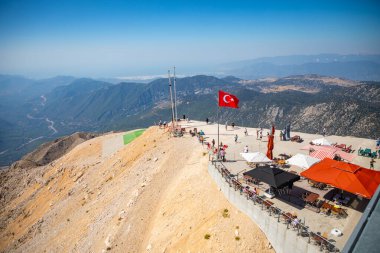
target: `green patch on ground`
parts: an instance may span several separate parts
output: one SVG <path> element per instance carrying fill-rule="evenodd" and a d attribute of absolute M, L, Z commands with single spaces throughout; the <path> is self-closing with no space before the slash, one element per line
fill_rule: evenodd
<path fill-rule="evenodd" d="M 146 129 L 140 129 L 142 130 L 137 130 L 126 134 L 123 136 L 123 140 L 124 144 L 125 145 L 131 142 L 136 138 L 140 136 L 145 130 Z"/>

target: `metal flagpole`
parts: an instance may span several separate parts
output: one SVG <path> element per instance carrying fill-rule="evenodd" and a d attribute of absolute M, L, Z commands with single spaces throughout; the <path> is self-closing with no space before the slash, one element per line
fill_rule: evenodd
<path fill-rule="evenodd" d="M 217 130 L 217 159 L 220 159 L 220 149 L 219 134 L 219 112 L 220 108 L 218 103 L 217 118 L 218 127 Z"/>
<path fill-rule="evenodd" d="M 176 89 L 176 76 L 175 71 L 176 67 L 174 65 L 174 74 L 173 72 L 174 76 L 174 106 L 175 120 L 177 124 L 178 115 L 177 114 L 177 104 Z"/>
<path fill-rule="evenodd" d="M 171 79 L 170 74 L 170 70 L 168 70 L 169 87 L 170 93 L 171 104 L 172 114 L 172 119 L 173 131 L 174 129 L 174 114 L 173 101 L 172 90 Z"/>

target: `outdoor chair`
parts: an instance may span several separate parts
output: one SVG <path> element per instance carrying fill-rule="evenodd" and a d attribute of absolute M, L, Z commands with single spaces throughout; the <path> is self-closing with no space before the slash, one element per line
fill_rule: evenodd
<path fill-rule="evenodd" d="M 318 183 L 317 186 L 318 189 L 323 190 L 328 186 L 324 183 Z"/>
<path fill-rule="evenodd" d="M 291 222 L 291 217 L 288 215 L 290 214 L 282 213 L 281 217 L 283 218 L 285 224 L 290 224 Z"/>
<path fill-rule="evenodd" d="M 312 240 L 315 245 L 321 246 L 323 245 L 323 241 L 324 241 L 321 237 L 316 234 L 312 232 L 310 232 L 310 235 Z"/>
<path fill-rule="evenodd" d="M 346 149 L 346 144 L 340 144 L 338 145 L 334 146 L 341 149 Z"/>
<path fill-rule="evenodd" d="M 340 218 L 339 214 L 340 212 L 340 208 L 335 208 L 333 205 L 331 208 L 331 214 L 335 216 L 333 217 Z"/>
<path fill-rule="evenodd" d="M 333 245 L 331 241 L 334 241 L 330 239 L 331 240 L 327 240 L 331 243 L 324 242 L 324 246 L 327 251 L 330 252 L 337 252 L 337 249 L 334 244 Z"/>
<path fill-rule="evenodd" d="M 345 209 L 340 209 L 339 212 L 339 214 L 338 214 L 340 218 L 347 218 L 348 216 L 348 215 Z"/>
<path fill-rule="evenodd" d="M 316 188 L 318 188 L 319 183 L 318 182 L 314 182 L 316 183 L 311 184 L 311 187 Z"/>
<path fill-rule="evenodd" d="M 249 199 L 253 197 L 254 193 L 252 191 L 248 190 L 246 192 L 247 199 Z"/>
<path fill-rule="evenodd" d="M 267 200 L 265 201 L 263 201 L 264 206 L 268 209 L 273 205 L 273 203 Z"/>
<path fill-rule="evenodd" d="M 371 156 L 372 152 L 371 153 L 371 149 L 367 148 L 365 149 L 359 148 L 358 153 L 358 155 L 363 156 Z"/>
<path fill-rule="evenodd" d="M 303 142 L 303 140 L 299 135 L 296 135 L 292 137 L 289 139 L 293 142 L 297 142 L 299 143 Z"/>
<path fill-rule="evenodd" d="M 286 164 L 286 161 L 283 159 L 276 159 L 275 162 L 277 164 L 280 166 L 282 166 Z"/>
<path fill-rule="evenodd" d="M 271 206 L 270 208 L 272 213 L 276 215 L 277 215 L 281 213 L 281 210 L 275 207 L 276 206 Z"/>
<path fill-rule="evenodd" d="M 322 214 L 328 215 L 327 216 L 331 214 L 332 205 L 327 203 L 328 202 L 324 202 L 320 208 Z"/>
<path fill-rule="evenodd" d="M 300 235 L 303 237 L 309 237 L 309 236 L 311 232 L 308 231 L 308 227 L 301 226 L 300 231 Z"/>
<path fill-rule="evenodd" d="M 318 199 L 315 204 L 315 205 L 317 208 L 321 208 L 322 206 L 325 202 L 323 200 L 319 199 Z"/>
<path fill-rule="evenodd" d="M 315 188 L 318 183 L 318 182 L 312 180 L 308 180 L 308 183 L 310 186 Z"/>
<path fill-rule="evenodd" d="M 345 152 L 350 153 L 352 152 L 352 145 L 348 146 L 347 148 L 341 149 Z"/>

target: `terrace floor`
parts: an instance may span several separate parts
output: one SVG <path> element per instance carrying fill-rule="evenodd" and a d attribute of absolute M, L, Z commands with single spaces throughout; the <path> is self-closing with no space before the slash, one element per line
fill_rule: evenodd
<path fill-rule="evenodd" d="M 363 200 L 360 206 L 353 208 L 349 205 L 356 204 L 361 199 L 356 199 L 356 196 L 348 193 L 343 194 L 351 196 L 351 200 L 348 206 L 343 207 L 349 215 L 345 218 L 337 218 L 333 215 L 328 216 L 305 208 L 303 201 L 299 198 L 292 195 L 298 195 L 302 191 L 308 191 L 318 194 L 320 200 L 331 200 L 334 195 L 338 193 L 336 189 L 330 188 L 323 190 L 311 187 L 306 178 L 299 181 L 295 182 L 291 193 L 291 197 L 284 195 L 271 199 L 275 206 L 283 210 L 297 215 L 312 231 L 327 235 L 328 239 L 332 239 L 336 241 L 336 246 L 342 249 L 359 220 L 361 216 L 367 200 Z M 230 126 L 220 125 L 219 130 L 219 141 L 228 146 L 226 153 L 227 160 L 224 164 L 231 174 L 238 174 L 238 178 L 240 182 L 245 183 L 242 173 L 251 169 L 247 163 L 240 155 L 246 145 L 248 146 L 249 152 L 258 152 L 266 153 L 267 149 L 267 144 L 265 136 L 261 142 L 256 135 L 256 128 L 247 128 L 248 136 L 244 134 L 245 128 L 236 126 L 234 129 Z M 278 130 L 274 142 L 273 156 L 276 157 L 283 153 L 294 155 L 298 153 L 304 154 L 308 154 L 308 150 L 300 150 L 313 139 L 321 138 L 323 136 L 316 134 L 308 134 L 296 132 L 292 132 L 290 136 L 299 135 L 304 139 L 304 143 L 299 143 L 288 141 L 280 141 Z M 360 147 L 375 148 L 375 140 L 354 137 L 326 136 L 325 138 L 331 142 L 344 143 L 351 146 L 357 151 Z M 210 143 L 213 138 L 217 143 L 217 124 L 207 124 L 204 122 L 192 121 L 190 122 L 182 122 L 181 126 L 190 129 L 197 128 L 198 131 L 202 130 L 205 134 L 205 141 Z M 368 168 L 370 159 L 366 157 L 358 156 L 356 151 L 352 163 Z M 284 170 L 300 173 L 302 169 L 295 166 L 284 167 Z M 339 237 L 334 236 L 329 232 L 335 228 L 341 230 L 343 235 Z M 258 188 L 262 191 L 270 187 L 264 183 L 261 183 Z M 375 164 L 375 170 L 380 170 L 380 161 Z M 270 129 L 263 129 L 264 137 Z M 238 140 L 235 144 L 234 138 L 238 134 Z"/>

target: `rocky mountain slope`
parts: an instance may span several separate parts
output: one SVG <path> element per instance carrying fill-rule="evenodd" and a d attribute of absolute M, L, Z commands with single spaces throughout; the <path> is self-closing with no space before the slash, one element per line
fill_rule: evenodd
<path fill-rule="evenodd" d="M 45 143 L 40 146 L 32 152 L 24 156 L 18 161 L 11 166 L 13 167 L 17 167 L 22 169 L 27 168 L 36 167 L 45 165 L 59 158 L 68 152 L 81 143 L 93 138 L 100 136 L 100 134 L 96 133 L 87 133 L 79 132 L 73 134 L 69 136 L 62 137 L 50 142 Z"/>
<path fill-rule="evenodd" d="M 237 79 L 229 79 L 225 80 L 207 76 L 197 76 L 179 79 L 177 83 L 177 93 L 180 114 L 189 114 L 191 118 L 201 119 L 207 117 L 215 118 L 216 104 L 217 89 L 222 89 L 237 94 L 241 101 L 241 109 L 234 111 L 222 110 L 221 115 L 223 120 L 236 121 L 241 121 L 248 126 L 265 126 L 273 122 L 281 127 L 288 123 L 292 123 L 295 130 L 302 130 L 308 132 L 317 132 L 324 127 L 328 128 L 330 134 L 350 135 L 376 138 L 376 133 L 380 133 L 376 119 L 379 119 L 379 108 L 380 86 L 376 83 L 361 83 L 348 80 L 309 75 L 307 76 L 296 76 L 267 81 L 261 80 L 250 82 Z M 53 102 L 49 103 L 40 111 L 40 115 L 48 115 L 55 120 L 62 119 L 66 121 L 87 122 L 104 127 L 114 127 L 119 128 L 132 119 L 140 124 L 149 124 L 163 117 L 167 119 L 169 107 L 168 87 L 166 79 L 160 79 L 147 84 L 138 84 L 124 83 L 88 91 L 85 95 L 73 95 L 54 98 L 55 91 L 46 96 Z M 70 85 L 63 88 L 71 88 Z"/>
<path fill-rule="evenodd" d="M 0 186 L 9 188 L 2 194 L 12 194 L 12 198 L 2 197 L 0 212 L 0 252 L 167 252 L 214 252 L 218 250 L 225 252 L 272 252 L 265 237 L 259 229 L 250 219 L 228 203 L 207 173 L 208 160 L 201 145 L 189 136 L 180 139 L 170 138 L 164 130 L 152 126 L 141 136 L 126 146 L 119 146 L 123 133 L 105 135 L 85 141 L 57 160 L 46 165 L 25 170 L 22 179 L 15 185 L 9 185 L 9 181 L 15 173 L 20 173 L 11 168 L 7 171 L 1 171 L 1 181 Z M 225 208 L 229 211 L 228 217 L 223 216 Z M 240 240 L 235 239 L 237 233 Z"/>
<path fill-rule="evenodd" d="M 273 121 L 280 130 L 290 122 L 293 130 L 311 133 L 318 133 L 325 127 L 329 134 L 347 135 L 370 138 L 377 138 L 380 134 L 380 82 L 361 82 L 333 77 L 313 75 L 301 75 L 282 78 L 269 78 L 254 80 L 244 80 L 234 77 L 219 78 L 202 75 L 177 79 L 178 116 L 186 115 L 193 119 L 203 120 L 207 117 L 216 122 L 217 106 L 217 91 L 221 89 L 237 95 L 241 101 L 239 110 L 221 108 L 220 115 L 221 124 L 227 122 L 254 127 L 268 127 Z M 115 85 L 89 79 L 77 79 L 69 84 L 50 89 L 42 96 L 27 100 L 16 108 L 0 103 L 0 165 L 6 165 L 28 152 L 41 143 L 78 131 L 104 131 L 139 128 L 148 126 L 160 120 L 170 120 L 170 101 L 167 79 L 158 79 L 149 83 L 121 83 Z"/>

